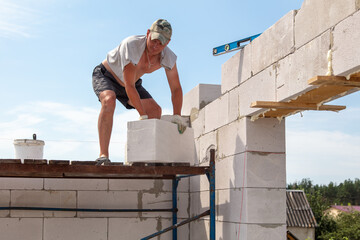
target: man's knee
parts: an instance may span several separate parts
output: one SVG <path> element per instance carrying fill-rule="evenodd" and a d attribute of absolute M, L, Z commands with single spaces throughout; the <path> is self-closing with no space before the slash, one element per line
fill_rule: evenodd
<path fill-rule="evenodd" d="M 107 112 L 113 112 L 115 110 L 116 102 L 116 96 L 114 92 L 110 91 L 105 91 L 100 94 L 100 99 L 102 106 L 103 110 L 105 110 Z"/>

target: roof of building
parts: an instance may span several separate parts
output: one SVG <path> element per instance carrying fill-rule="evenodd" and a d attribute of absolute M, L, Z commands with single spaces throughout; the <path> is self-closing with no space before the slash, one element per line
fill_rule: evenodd
<path fill-rule="evenodd" d="M 331 209 L 332 208 L 345 212 L 358 211 L 360 212 L 360 206 L 343 206 L 335 205 L 331 205 Z"/>
<path fill-rule="evenodd" d="M 304 191 L 300 190 L 287 190 L 286 193 L 286 210 L 287 218 L 286 222 L 288 227 L 297 227 L 312 228 L 317 227 L 317 224 L 314 216 L 305 194 Z"/>

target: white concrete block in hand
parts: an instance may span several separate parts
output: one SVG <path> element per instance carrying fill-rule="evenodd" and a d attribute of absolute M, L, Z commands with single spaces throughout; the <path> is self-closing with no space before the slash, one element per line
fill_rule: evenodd
<path fill-rule="evenodd" d="M 126 157 L 125 162 L 129 163 L 140 162 L 169 162 L 167 163 L 175 162 L 179 163 L 182 162 L 186 163 L 188 162 L 192 165 L 194 164 L 195 152 L 194 134 L 193 129 L 188 127 L 182 134 L 179 133 L 177 125 L 171 122 L 155 119 L 128 122 L 127 142 Z"/>

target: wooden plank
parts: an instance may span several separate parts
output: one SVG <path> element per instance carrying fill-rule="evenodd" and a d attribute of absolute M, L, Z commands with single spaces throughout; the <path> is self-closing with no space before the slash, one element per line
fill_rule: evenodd
<path fill-rule="evenodd" d="M 24 164 L 32 164 L 43 165 L 47 164 L 47 160 L 45 159 L 40 159 L 42 160 L 36 159 L 24 159 Z"/>
<path fill-rule="evenodd" d="M 162 178 L 167 179 L 172 178 L 177 175 L 198 175 L 206 173 L 209 167 L 179 166 L 106 166 L 84 165 L 71 165 L 55 164 L 51 165 L 27 164 L 13 164 L 5 163 L 0 165 L 0 177 L 35 177 L 58 178 Z"/>
<path fill-rule="evenodd" d="M 360 87 L 360 78 L 358 77 L 353 77 L 349 80 L 345 79 L 347 78 L 343 76 L 317 76 L 308 80 L 308 84 L 311 85 L 332 85 L 345 86 L 356 87 Z"/>
<path fill-rule="evenodd" d="M 95 165 L 96 163 L 96 161 L 71 161 L 71 165 Z"/>
<path fill-rule="evenodd" d="M 0 164 L 6 164 L 4 163 L 13 164 L 21 164 L 21 159 L 0 159 Z"/>
<path fill-rule="evenodd" d="M 302 110 L 318 110 L 337 111 L 342 110 L 346 108 L 346 106 L 330 105 L 322 105 L 318 107 L 317 104 L 313 103 L 309 103 L 291 102 L 282 102 L 262 101 L 256 101 L 251 104 L 252 109 L 253 108 L 260 108 L 281 109 Z"/>
<path fill-rule="evenodd" d="M 49 160 L 49 164 L 52 165 L 69 165 L 70 163 L 70 161 L 68 160 Z"/>

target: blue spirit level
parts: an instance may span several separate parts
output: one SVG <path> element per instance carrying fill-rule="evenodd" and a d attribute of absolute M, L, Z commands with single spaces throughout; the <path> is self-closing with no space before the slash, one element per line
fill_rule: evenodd
<path fill-rule="evenodd" d="M 250 42 L 262 34 L 258 34 L 236 41 L 223 45 L 213 48 L 213 55 L 216 56 L 223 54 L 240 49 L 244 48 L 247 44 L 243 44 L 241 43 Z"/>

